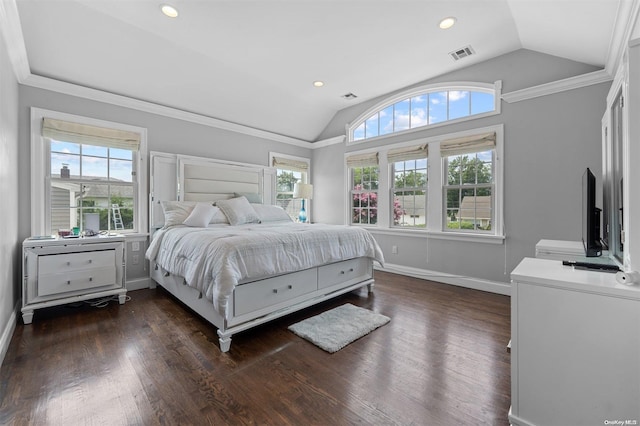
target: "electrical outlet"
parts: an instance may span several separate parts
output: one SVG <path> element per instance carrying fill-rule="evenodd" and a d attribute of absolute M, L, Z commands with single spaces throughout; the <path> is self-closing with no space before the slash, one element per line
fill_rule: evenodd
<path fill-rule="evenodd" d="M 132 251 L 137 252 L 135 251 L 140 251 L 140 242 L 138 241 L 134 241 L 131 243 L 131 247 Z"/>
<path fill-rule="evenodd" d="M 395 245 L 393 245 L 392 248 L 392 254 L 398 254 L 398 247 Z"/>
<path fill-rule="evenodd" d="M 132 258 L 132 263 L 135 264 L 139 264 L 139 255 L 133 255 Z"/>

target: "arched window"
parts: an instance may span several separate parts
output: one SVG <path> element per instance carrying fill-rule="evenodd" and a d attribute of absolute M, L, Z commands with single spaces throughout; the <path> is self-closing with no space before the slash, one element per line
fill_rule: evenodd
<path fill-rule="evenodd" d="M 405 132 L 418 128 L 447 124 L 499 113 L 501 89 L 501 82 L 497 81 L 493 84 L 466 82 L 439 84 L 424 86 L 400 93 L 378 104 L 364 113 L 348 127 L 348 140 L 355 143 L 400 132 Z"/>

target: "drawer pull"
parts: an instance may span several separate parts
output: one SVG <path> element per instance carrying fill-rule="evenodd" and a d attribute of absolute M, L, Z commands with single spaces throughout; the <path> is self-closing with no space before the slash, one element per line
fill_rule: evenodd
<path fill-rule="evenodd" d="M 288 285 L 288 286 L 280 288 L 281 289 L 273 289 L 273 293 L 277 293 L 276 294 L 281 290 L 283 290 L 292 289 L 292 285 Z"/>
<path fill-rule="evenodd" d="M 92 259 L 89 259 L 88 262 L 90 265 L 92 263 Z"/>
<path fill-rule="evenodd" d="M 70 285 L 71 283 L 71 281 L 69 280 L 67 280 L 67 285 Z"/>
<path fill-rule="evenodd" d="M 72 264 L 70 263 L 72 262 L 68 261 L 66 262 L 67 266 L 70 266 Z"/>
<path fill-rule="evenodd" d="M 89 281 L 91 282 L 93 280 L 92 277 L 89 277 Z"/>
<path fill-rule="evenodd" d="M 351 268 L 347 271 L 349 272 L 353 272 L 354 270 L 355 269 Z M 341 273 L 339 274 L 343 274 L 347 273 L 343 270 L 339 272 Z"/>

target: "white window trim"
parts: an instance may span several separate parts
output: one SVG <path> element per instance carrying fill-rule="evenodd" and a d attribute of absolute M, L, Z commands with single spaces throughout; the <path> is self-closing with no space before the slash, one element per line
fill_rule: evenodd
<path fill-rule="evenodd" d="M 462 122 L 497 115 L 501 113 L 501 101 L 502 81 L 498 80 L 492 84 L 488 83 L 472 82 L 467 81 L 439 83 L 425 85 L 409 89 L 401 92 L 376 104 L 361 114 L 355 120 L 345 125 L 346 135 L 346 142 L 347 146 L 374 141 L 383 140 L 390 137 L 414 133 L 418 131 L 445 126 Z M 490 91 L 494 93 L 494 110 L 489 112 L 482 113 L 413 128 L 387 134 L 359 140 L 353 140 L 353 131 L 367 118 L 372 114 L 398 102 L 428 92 L 444 91 L 446 90 Z"/>
<path fill-rule="evenodd" d="M 147 177 L 148 172 L 146 163 L 147 137 L 147 129 L 139 127 L 49 110 L 32 107 L 30 124 L 31 142 L 31 235 L 43 235 L 46 231 L 47 200 L 48 196 L 45 182 L 50 160 L 48 156 L 49 151 L 41 134 L 42 119 L 45 117 L 95 126 L 125 130 L 140 133 L 140 144 L 138 153 L 136 157 L 136 171 L 137 187 L 136 196 L 134 201 L 135 205 L 137 230 L 130 232 L 122 232 L 128 236 L 148 234 L 147 194 L 148 196 Z"/>
<path fill-rule="evenodd" d="M 273 163 L 273 159 L 278 157 L 307 163 L 308 167 L 307 174 L 307 182 L 302 182 L 311 184 L 311 163 L 310 158 L 296 156 L 285 154 L 274 152 L 269 152 L 269 168 Z M 274 192 L 275 194 L 275 187 Z"/>
<path fill-rule="evenodd" d="M 307 163 L 308 168 L 306 174 L 306 182 L 302 182 L 305 183 L 312 184 L 311 179 L 311 162 L 310 158 L 296 156 L 274 152 L 269 152 L 269 167 L 272 167 L 274 157 L 289 159 Z M 307 222 L 312 224 L 312 207 L 313 199 L 308 200 L 305 208 L 307 213 Z M 277 169 L 274 174 L 273 186 L 272 191 L 275 204 L 275 202 L 277 195 Z"/>
<path fill-rule="evenodd" d="M 344 156 L 346 182 L 345 189 L 345 223 L 355 226 L 362 226 L 374 233 L 403 236 L 411 236 L 440 239 L 478 242 L 494 244 L 501 244 L 505 239 L 504 216 L 504 165 L 503 161 L 504 139 L 504 124 L 499 124 L 470 130 L 414 140 L 382 147 L 347 152 Z M 378 208 L 378 220 L 376 225 L 367 225 L 351 224 L 350 215 L 350 170 L 346 164 L 346 159 L 349 155 L 379 152 L 379 173 L 378 206 L 390 206 L 390 195 L 392 167 L 387 160 L 387 152 L 392 149 L 417 145 L 427 143 L 429 150 L 428 161 L 427 216 L 427 229 L 414 228 L 408 229 L 391 225 L 391 208 Z M 445 219 L 443 197 L 443 183 L 446 176 L 442 166 L 443 161 L 440 155 L 440 143 L 449 139 L 460 138 L 488 132 L 495 132 L 496 136 L 494 175 L 494 190 L 496 195 L 493 206 L 495 213 L 495 222 L 492 232 L 466 232 L 458 230 L 445 230 Z"/>

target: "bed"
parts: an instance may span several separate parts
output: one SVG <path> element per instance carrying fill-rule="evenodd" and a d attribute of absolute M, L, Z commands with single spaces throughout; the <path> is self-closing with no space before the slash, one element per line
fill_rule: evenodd
<path fill-rule="evenodd" d="M 373 262 L 384 263 L 381 250 L 369 232 L 357 227 L 316 224 L 301 224 L 292 222 L 284 210 L 274 205 L 275 198 L 273 193 L 275 170 L 264 166 L 225 162 L 203 158 L 151 152 L 150 205 L 150 225 L 152 236 L 146 256 L 150 263 L 153 286 L 160 285 L 217 328 L 221 352 L 229 351 L 233 334 L 365 286 L 373 292 Z"/>

